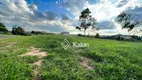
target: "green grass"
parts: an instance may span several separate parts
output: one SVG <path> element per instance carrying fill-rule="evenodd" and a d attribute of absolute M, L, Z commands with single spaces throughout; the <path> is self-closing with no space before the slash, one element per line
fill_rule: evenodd
<path fill-rule="evenodd" d="M 33 46 L 37 48 L 41 48 L 43 52 L 44 51 L 48 53 L 46 57 L 43 58 L 42 66 L 39 69 L 39 77 L 43 80 L 142 80 L 142 43 L 138 42 L 132 42 L 109 40 L 98 39 L 92 38 L 88 38 L 73 36 L 69 36 L 49 35 L 39 35 L 35 36 L 14 36 L 10 38 L 6 38 L 0 39 L 0 79 L 5 80 L 32 80 L 33 78 L 33 73 L 34 75 L 33 69 L 34 69 L 32 65 L 28 65 L 40 60 L 38 59 L 40 58 L 33 56 L 34 57 L 28 56 L 21 57 L 18 55 L 25 54 L 31 46 Z M 87 48 L 75 48 L 71 47 L 65 51 L 62 47 L 60 43 L 65 39 L 63 38 L 67 38 L 70 42 L 81 42 L 88 43 L 91 45 Z M 80 60 L 81 56 L 88 58 L 91 60 L 89 64 L 94 68 L 93 70 L 89 70 L 85 68 L 83 68 L 80 64 Z M 14 43 L 12 42 L 16 43 L 10 47 L 10 43 Z"/>

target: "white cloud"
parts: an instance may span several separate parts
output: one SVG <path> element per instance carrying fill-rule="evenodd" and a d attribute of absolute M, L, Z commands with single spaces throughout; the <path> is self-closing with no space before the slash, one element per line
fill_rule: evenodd
<path fill-rule="evenodd" d="M 92 4 L 88 4 L 89 9 L 91 10 L 92 14 L 97 20 L 99 25 L 97 25 L 101 28 L 107 29 L 111 28 L 110 29 L 112 28 L 113 30 L 115 26 L 115 28 L 117 33 L 120 34 L 127 34 L 129 33 L 125 30 L 124 29 L 122 30 L 121 26 L 115 22 L 115 19 L 117 15 L 124 11 L 126 12 L 130 12 L 134 14 L 142 13 L 142 4 L 138 1 L 140 0 L 117 0 L 117 2 L 111 2 L 114 0 L 106 0 L 104 1 L 105 0 L 98 2 L 100 3 Z M 140 19 L 141 18 L 140 15 L 134 15 L 133 16 L 134 18 L 132 19 Z M 111 23 L 111 25 L 109 24 L 107 23 Z M 139 18 L 137 17 L 139 16 Z M 103 26 L 100 26 L 101 25 Z"/>
<path fill-rule="evenodd" d="M 24 29 L 28 31 L 35 30 L 48 31 L 55 32 L 59 32 L 65 30 L 67 30 L 67 32 L 70 28 L 70 30 L 74 28 L 73 27 L 68 20 L 67 22 L 66 20 L 66 23 L 59 19 L 57 17 L 56 13 L 46 10 L 42 13 L 38 11 L 38 7 L 36 5 L 32 4 L 26 4 L 28 3 L 24 0 L 0 0 L 0 1 L 3 5 L 0 6 L 1 7 L 0 12 L 0 22 L 2 22 L 6 24 L 11 31 L 12 26 L 16 24 L 20 26 L 24 27 Z"/>
<path fill-rule="evenodd" d="M 63 7 L 64 7 L 69 11 L 76 16 L 78 16 L 80 13 L 84 8 L 86 6 L 87 0 L 62 0 L 64 1 L 59 0 L 58 3 L 59 4 Z"/>

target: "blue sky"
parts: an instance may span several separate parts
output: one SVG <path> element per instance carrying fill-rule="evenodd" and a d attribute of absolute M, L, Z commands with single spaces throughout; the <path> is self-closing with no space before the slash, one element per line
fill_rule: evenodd
<path fill-rule="evenodd" d="M 66 14 L 70 16 L 73 16 L 70 12 L 63 7 L 62 7 L 58 4 L 55 3 L 59 0 L 26 0 L 28 4 L 31 4 L 32 3 L 37 5 L 38 6 L 38 10 L 41 12 L 45 12 L 43 11 L 48 10 L 54 12 L 59 16 L 62 14 Z"/>
<path fill-rule="evenodd" d="M 75 29 L 75 26 L 78 26 L 78 15 L 79 17 L 81 11 L 86 8 L 89 8 L 92 13 L 92 16 L 96 18 L 97 19 L 97 23 L 96 27 L 100 28 L 100 30 L 96 32 L 93 32 L 91 34 L 99 33 L 102 34 L 110 34 L 108 33 L 115 34 L 127 34 L 127 30 L 123 30 L 121 29 L 121 25 L 117 24 L 115 21 L 116 16 L 122 12 L 125 12 L 133 14 L 134 19 L 141 20 L 142 18 L 142 1 L 138 0 L 0 0 L 0 22 L 4 23 L 10 31 L 12 28 L 12 26 L 16 24 L 23 27 L 26 31 L 33 31 L 31 30 L 40 31 L 53 32 L 58 33 L 63 31 L 67 31 L 74 34 L 83 33 Z M 140 30 L 141 26 L 141 24 L 139 27 Z M 88 30 L 88 32 L 92 32 L 91 31 Z"/>

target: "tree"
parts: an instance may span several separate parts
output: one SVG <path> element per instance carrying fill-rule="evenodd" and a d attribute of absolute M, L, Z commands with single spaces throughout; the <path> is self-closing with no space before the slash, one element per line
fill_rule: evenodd
<path fill-rule="evenodd" d="M 96 19 L 92 17 L 93 16 L 89 14 L 91 14 L 91 12 L 88 8 L 82 11 L 80 17 L 79 15 L 80 26 L 77 26 L 76 29 L 81 30 L 79 31 L 84 30 L 84 37 L 86 34 L 86 30 L 90 27 L 92 28 L 90 29 L 95 29 L 96 21 Z"/>
<path fill-rule="evenodd" d="M 100 36 L 98 32 L 95 36 L 95 38 L 100 38 Z"/>
<path fill-rule="evenodd" d="M 0 32 L 4 33 L 8 33 L 8 30 L 3 23 L 0 22 Z"/>
<path fill-rule="evenodd" d="M 14 25 L 12 29 L 12 34 L 15 35 L 25 35 L 26 34 L 23 28 L 19 26 L 15 25 Z"/>
<path fill-rule="evenodd" d="M 128 32 L 134 29 L 134 27 L 138 25 L 140 22 L 141 21 L 135 21 L 137 20 L 133 21 L 133 24 L 132 22 L 131 18 L 132 20 L 132 15 L 130 14 L 124 13 L 122 13 L 118 15 L 116 19 L 118 20 L 116 21 L 122 25 L 122 30 L 123 28 L 128 29 Z"/>
<path fill-rule="evenodd" d="M 36 32 L 35 31 L 31 31 L 31 34 L 35 34 Z"/>

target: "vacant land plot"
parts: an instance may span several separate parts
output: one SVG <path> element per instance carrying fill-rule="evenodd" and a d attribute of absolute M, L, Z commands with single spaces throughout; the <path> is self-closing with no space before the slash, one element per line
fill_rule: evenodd
<path fill-rule="evenodd" d="M 128 42 L 109 40 L 90 38 L 68 36 L 50 35 L 38 35 L 36 36 L 15 36 L 10 38 L 6 38 L 0 39 L 0 79 L 5 80 L 142 80 L 142 43 L 140 42 Z M 69 42 L 81 42 L 88 43 L 90 47 L 84 48 L 80 48 L 70 47 L 66 50 L 61 46 L 61 42 L 66 38 Z"/>

